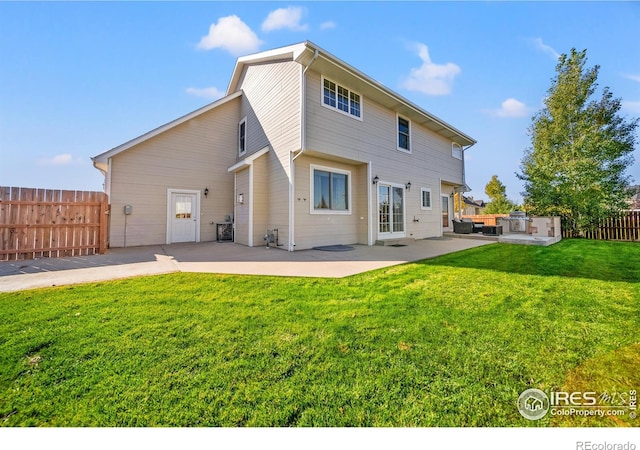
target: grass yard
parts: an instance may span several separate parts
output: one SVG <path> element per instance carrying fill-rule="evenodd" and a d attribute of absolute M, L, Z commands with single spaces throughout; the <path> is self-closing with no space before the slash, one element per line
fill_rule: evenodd
<path fill-rule="evenodd" d="M 575 389 L 613 392 L 640 388 L 640 244 L 566 240 L 549 248 L 498 244 L 337 280 L 196 274 L 175 274 L 85 285 L 0 294 L 0 424 L 7 426 L 436 426 L 639 426 L 640 419 L 623 418 L 560 419 L 549 414 L 539 422 L 523 419 L 515 405 L 520 393 L 531 387 L 547 390 Z"/>

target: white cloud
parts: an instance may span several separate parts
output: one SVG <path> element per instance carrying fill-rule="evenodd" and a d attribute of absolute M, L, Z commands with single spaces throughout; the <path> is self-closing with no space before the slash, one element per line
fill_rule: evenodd
<path fill-rule="evenodd" d="M 322 30 L 332 29 L 336 28 L 336 23 L 332 21 L 327 21 L 322 23 L 321 23 L 319 27 L 321 31 Z"/>
<path fill-rule="evenodd" d="M 640 114 L 640 101 L 622 101 L 621 104 L 621 108 L 626 111 L 632 114 Z"/>
<path fill-rule="evenodd" d="M 211 24 L 208 35 L 202 37 L 200 41 L 197 45 L 198 49 L 208 50 L 219 48 L 223 49 L 235 56 L 252 53 L 256 52 L 262 43 L 248 25 L 235 15 L 219 18 L 217 24 Z"/>
<path fill-rule="evenodd" d="M 190 87 L 186 89 L 186 93 L 200 97 L 207 98 L 207 99 L 216 100 L 225 96 L 225 92 L 221 91 L 215 87 L 201 88 L 194 88 Z"/>
<path fill-rule="evenodd" d="M 288 29 L 292 31 L 306 31 L 308 27 L 306 24 L 301 24 L 300 22 L 304 13 L 304 9 L 300 7 L 290 7 L 286 8 L 280 8 L 270 12 L 266 19 L 262 24 L 262 30 L 266 32 L 282 29 Z"/>
<path fill-rule="evenodd" d="M 487 113 L 493 116 L 501 117 L 506 118 L 511 118 L 524 117 L 529 114 L 530 110 L 524 103 L 514 98 L 509 98 L 501 103 L 501 107 L 498 109 L 490 110 L 486 110 Z"/>
<path fill-rule="evenodd" d="M 63 153 L 65 154 L 61 154 L 48 158 L 41 158 L 36 161 L 40 165 L 47 165 L 62 166 L 74 164 L 79 164 L 83 162 L 81 158 L 74 159 L 72 155 L 68 153 Z"/>
<path fill-rule="evenodd" d="M 544 53 L 552 57 L 556 60 L 560 57 L 560 54 L 554 49 L 550 46 L 544 43 L 542 39 L 543 38 L 534 38 L 533 41 L 535 48 Z"/>
<path fill-rule="evenodd" d="M 524 103 L 517 100 L 518 99 L 510 98 L 502 102 L 501 107 L 497 112 L 498 117 L 523 117 L 528 115 L 528 109 Z"/>
<path fill-rule="evenodd" d="M 638 82 L 640 82 L 640 75 L 624 74 L 623 76 L 628 79 Z"/>
<path fill-rule="evenodd" d="M 417 68 L 412 68 L 407 79 L 400 83 L 402 87 L 409 90 L 422 92 L 428 95 L 448 95 L 451 91 L 453 80 L 461 71 L 460 67 L 454 63 L 438 64 L 432 62 L 429 53 L 428 47 L 424 44 L 416 42 L 415 47 L 419 56 L 423 63 L 421 67 Z"/>

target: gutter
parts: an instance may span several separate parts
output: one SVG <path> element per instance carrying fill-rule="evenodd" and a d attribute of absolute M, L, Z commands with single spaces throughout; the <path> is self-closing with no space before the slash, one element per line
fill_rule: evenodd
<path fill-rule="evenodd" d="M 290 155 L 290 171 L 289 194 L 289 238 L 288 251 L 293 251 L 295 248 L 295 220 L 294 216 L 295 212 L 294 204 L 295 194 L 295 161 L 299 156 L 303 154 L 306 149 L 306 74 L 313 63 L 319 56 L 319 52 L 316 48 L 314 54 L 311 60 L 304 69 L 301 74 L 301 87 L 300 110 L 301 117 L 300 124 L 300 151 L 292 157 Z"/>

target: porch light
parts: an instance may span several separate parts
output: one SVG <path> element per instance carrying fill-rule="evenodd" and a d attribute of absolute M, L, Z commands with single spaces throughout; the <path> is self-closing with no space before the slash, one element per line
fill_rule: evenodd
<path fill-rule="evenodd" d="M 376 175 L 373 179 L 373 184 L 376 185 L 377 185 L 379 181 L 379 177 Z"/>
<path fill-rule="evenodd" d="M 209 192 L 209 190 L 207 186 L 204 190 L 204 196 L 207 197 Z"/>
<path fill-rule="evenodd" d="M 411 187 L 411 183 L 410 181 L 406 183 L 405 187 L 407 191 L 410 191 Z"/>

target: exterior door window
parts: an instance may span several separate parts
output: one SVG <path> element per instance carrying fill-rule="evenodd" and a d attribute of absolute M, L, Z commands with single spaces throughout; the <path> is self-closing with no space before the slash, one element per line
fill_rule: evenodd
<path fill-rule="evenodd" d="M 172 243 L 185 242 L 195 242 L 197 237 L 196 234 L 197 226 L 196 195 L 192 194 L 172 193 L 172 206 L 171 240 Z"/>
<path fill-rule="evenodd" d="M 449 223 L 449 197 L 447 196 L 442 196 L 442 224 L 443 228 L 447 228 L 450 226 Z"/>

